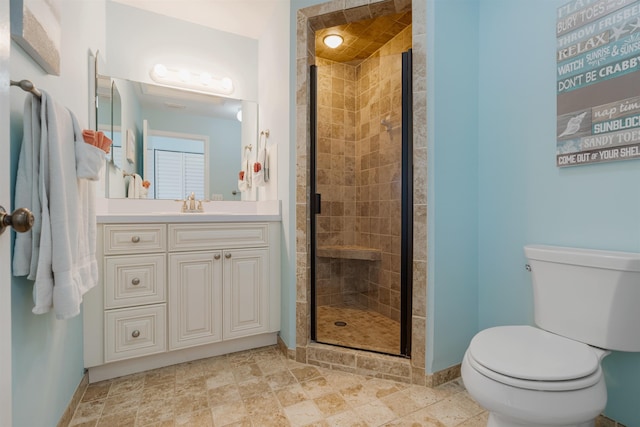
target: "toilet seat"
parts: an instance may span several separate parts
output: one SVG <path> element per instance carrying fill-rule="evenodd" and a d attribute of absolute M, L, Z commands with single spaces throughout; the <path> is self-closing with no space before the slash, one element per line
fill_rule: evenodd
<path fill-rule="evenodd" d="M 474 337 L 469 346 L 467 353 L 467 361 L 478 372 L 498 382 L 525 389 L 555 391 L 576 390 L 592 386 L 600 380 L 602 373 L 597 350 L 585 344 L 529 326 L 501 326 L 483 330 Z"/>

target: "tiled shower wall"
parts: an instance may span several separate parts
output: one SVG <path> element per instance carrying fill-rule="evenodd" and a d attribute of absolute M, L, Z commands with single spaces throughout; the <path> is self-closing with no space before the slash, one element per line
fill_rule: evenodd
<path fill-rule="evenodd" d="M 381 251 L 381 260 L 373 261 L 346 259 L 319 258 L 317 265 L 317 305 L 334 305 L 347 304 L 367 307 L 395 320 L 400 321 L 401 162 L 401 53 L 411 48 L 412 27 L 408 27 L 366 60 L 356 65 L 352 65 L 317 59 L 318 71 L 318 141 L 317 178 L 318 190 L 323 196 L 322 212 L 317 218 L 317 230 L 318 246 L 357 246 Z M 384 120 L 388 126 L 380 124 Z"/>

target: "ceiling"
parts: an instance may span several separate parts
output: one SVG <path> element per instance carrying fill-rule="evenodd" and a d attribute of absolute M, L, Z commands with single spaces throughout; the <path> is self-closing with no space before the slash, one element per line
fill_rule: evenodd
<path fill-rule="evenodd" d="M 273 13 L 276 5 L 283 0 L 111 0 L 113 1 L 204 26 L 254 39 L 258 39 L 266 29 L 266 22 Z"/>
<path fill-rule="evenodd" d="M 200 25 L 250 38 L 257 39 L 267 30 L 266 23 L 274 12 L 277 4 L 283 0 L 111 0 L 119 3 Z M 335 17 L 322 17 L 325 28 L 316 30 L 316 53 L 318 57 L 338 62 L 357 63 L 367 58 L 397 34 L 411 24 L 411 11 L 392 14 L 384 14 L 375 18 L 358 20 L 356 22 L 344 23 L 346 19 L 332 22 Z M 172 94 L 166 90 L 160 91 L 154 89 L 153 85 L 138 88 L 138 93 L 146 104 L 155 104 L 156 108 L 180 110 L 201 115 L 232 117 L 239 108 L 236 104 L 230 105 L 232 100 L 219 98 L 212 104 L 210 96 L 178 91 Z M 336 49 L 330 49 L 322 43 L 323 37 L 329 34 L 340 34 L 344 39 L 344 43 Z M 381 14 L 367 6 L 352 10 L 366 9 L 366 17 Z M 394 5 L 392 0 L 378 3 L 386 8 L 387 4 Z M 339 22 L 343 25 L 330 25 Z"/>
<path fill-rule="evenodd" d="M 316 57 L 338 62 L 356 64 L 369 57 L 400 32 L 410 25 L 412 21 L 411 11 L 400 13 L 380 16 L 375 18 L 353 22 L 322 29 L 316 30 Z M 331 34 L 337 34 L 343 37 L 344 41 L 342 45 L 334 49 L 327 47 L 323 42 L 323 38 Z"/>

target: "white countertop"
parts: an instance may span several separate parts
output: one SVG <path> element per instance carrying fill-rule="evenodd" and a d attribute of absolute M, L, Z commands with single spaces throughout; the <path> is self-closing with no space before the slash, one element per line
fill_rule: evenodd
<path fill-rule="evenodd" d="M 192 212 L 180 213 L 181 204 L 171 201 L 162 200 L 122 199 L 103 199 L 98 205 L 96 218 L 98 223 L 169 223 L 226 222 L 278 222 L 282 220 L 280 202 L 276 200 L 272 201 L 244 202 L 234 201 L 204 203 L 205 212 Z"/>
<path fill-rule="evenodd" d="M 238 214 L 206 213 L 147 213 L 125 214 L 101 214 L 96 216 L 98 223 L 186 223 L 209 222 L 277 222 L 281 221 L 281 216 L 273 214 Z"/>

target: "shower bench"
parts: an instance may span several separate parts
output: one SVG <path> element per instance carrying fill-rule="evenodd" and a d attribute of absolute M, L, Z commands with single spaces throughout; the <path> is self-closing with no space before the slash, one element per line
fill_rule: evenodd
<path fill-rule="evenodd" d="M 333 245 L 329 246 L 321 246 L 317 248 L 317 257 L 361 260 L 376 261 L 381 260 L 382 254 L 380 249 L 354 245 Z"/>

